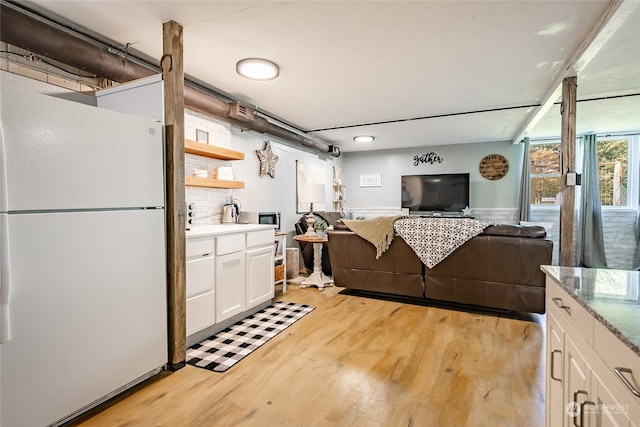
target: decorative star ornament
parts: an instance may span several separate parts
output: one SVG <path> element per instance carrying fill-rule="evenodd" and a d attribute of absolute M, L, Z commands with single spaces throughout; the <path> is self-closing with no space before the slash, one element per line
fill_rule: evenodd
<path fill-rule="evenodd" d="M 275 165 L 278 161 L 278 157 L 273 151 L 269 141 L 265 141 L 265 146 L 263 150 L 255 150 L 260 162 L 260 166 L 259 175 L 261 177 L 267 174 L 274 178 L 275 178 Z"/>
<path fill-rule="evenodd" d="M 470 216 L 472 212 L 472 210 L 467 206 L 466 208 L 462 209 L 462 211 L 463 215 L 468 216 Z"/>

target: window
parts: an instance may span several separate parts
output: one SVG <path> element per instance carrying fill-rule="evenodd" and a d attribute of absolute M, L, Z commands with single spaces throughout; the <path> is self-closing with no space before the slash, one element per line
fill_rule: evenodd
<path fill-rule="evenodd" d="M 628 189 L 629 155 L 629 143 L 628 139 L 607 139 L 598 141 L 598 153 L 600 184 L 601 200 L 601 206 L 628 206 L 627 189 Z"/>
<path fill-rule="evenodd" d="M 619 137 L 598 137 L 598 150 L 601 202 L 602 207 L 637 207 L 640 189 L 638 184 L 640 180 L 637 174 L 640 169 L 640 136 L 631 136 Z M 530 166 L 531 180 L 530 203 L 534 205 L 560 205 L 561 171 L 560 167 L 561 151 L 559 141 L 546 141 L 538 144 L 532 141 L 530 147 Z M 578 139 L 576 154 L 577 171 L 581 171 L 582 159 L 581 139 Z"/>
<path fill-rule="evenodd" d="M 536 144 L 532 143 L 530 146 L 530 158 L 531 188 L 530 193 L 532 205 L 555 205 L 559 204 L 559 197 L 561 190 L 560 149 L 560 142 L 551 142 L 553 143 Z"/>

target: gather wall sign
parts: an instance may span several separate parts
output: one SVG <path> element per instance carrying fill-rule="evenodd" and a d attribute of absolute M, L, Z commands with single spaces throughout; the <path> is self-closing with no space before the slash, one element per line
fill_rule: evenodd
<path fill-rule="evenodd" d="M 418 166 L 421 164 L 429 164 L 442 163 L 443 158 L 438 155 L 434 152 L 430 152 L 428 153 L 415 155 L 413 161 L 414 159 L 414 166 Z"/>

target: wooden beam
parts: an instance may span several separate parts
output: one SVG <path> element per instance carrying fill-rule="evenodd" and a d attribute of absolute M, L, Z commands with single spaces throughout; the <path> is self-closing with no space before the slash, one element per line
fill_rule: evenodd
<path fill-rule="evenodd" d="M 166 128 L 166 172 L 167 204 L 166 208 L 167 222 L 168 335 L 169 339 L 169 369 L 176 370 L 182 368 L 186 359 L 186 283 L 185 218 L 184 125 L 184 75 L 183 52 L 183 28 L 175 22 L 170 21 L 163 24 L 163 56 L 161 62 L 164 85 L 164 112 Z"/>
<path fill-rule="evenodd" d="M 574 228 L 575 186 L 567 186 L 567 173 L 575 172 L 576 121 L 576 109 L 577 77 L 568 77 L 563 80 L 562 88 L 561 155 L 561 188 L 562 194 L 560 212 L 560 240 L 559 238 L 560 265 L 565 266 L 574 266 Z"/>

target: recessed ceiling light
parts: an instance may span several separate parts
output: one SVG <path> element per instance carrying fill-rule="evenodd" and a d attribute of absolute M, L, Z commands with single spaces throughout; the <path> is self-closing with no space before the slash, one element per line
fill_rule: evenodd
<path fill-rule="evenodd" d="M 359 135 L 361 136 L 356 136 L 353 138 L 354 142 L 365 143 L 373 142 L 375 138 L 374 136 L 366 135 Z"/>
<path fill-rule="evenodd" d="M 246 78 L 257 80 L 272 80 L 279 76 L 279 68 L 274 62 L 260 58 L 246 58 L 237 62 L 236 67 L 237 73 Z"/>

